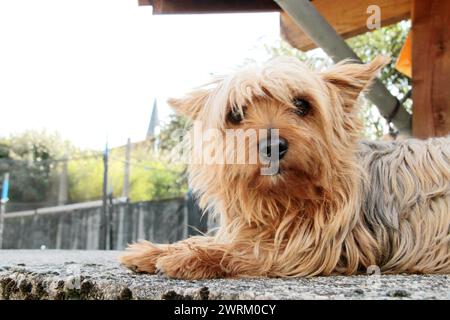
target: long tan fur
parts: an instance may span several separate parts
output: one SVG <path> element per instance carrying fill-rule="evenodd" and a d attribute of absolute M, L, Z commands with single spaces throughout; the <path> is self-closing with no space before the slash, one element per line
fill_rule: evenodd
<path fill-rule="evenodd" d="M 394 273 L 407 272 L 450 273 L 450 138 L 431 139 L 427 141 L 409 140 L 398 142 L 371 142 L 359 140 L 360 128 L 357 105 L 358 95 L 367 88 L 379 69 L 387 62 L 385 58 L 379 57 L 368 64 L 341 63 L 324 72 L 314 72 L 295 59 L 285 58 L 274 60 L 261 67 L 249 68 L 227 77 L 221 77 L 181 99 L 170 99 L 170 103 L 179 113 L 204 124 L 204 129 L 218 128 L 222 139 L 226 129 L 278 129 L 280 135 L 289 141 L 289 152 L 280 162 L 280 173 L 273 176 L 260 175 L 261 163 L 247 164 L 203 164 L 193 160 L 189 166 L 190 182 L 199 198 L 201 206 L 220 217 L 220 229 L 214 237 L 195 237 L 169 245 L 156 245 L 146 242 L 135 243 L 121 258 L 123 265 L 142 272 L 162 272 L 170 277 L 191 279 L 244 276 L 275 276 L 288 277 L 339 274 L 353 274 L 365 271 L 371 265 L 378 265 L 383 272 Z M 298 96 L 311 103 L 311 113 L 302 118 L 295 114 L 292 100 Z M 224 148 L 225 154 L 234 154 L 235 148 L 219 144 L 218 140 L 210 139 L 200 151 L 193 148 L 192 159 L 201 158 L 204 148 Z M 227 114 L 232 111 L 242 113 L 244 120 L 238 124 L 227 122 Z"/>

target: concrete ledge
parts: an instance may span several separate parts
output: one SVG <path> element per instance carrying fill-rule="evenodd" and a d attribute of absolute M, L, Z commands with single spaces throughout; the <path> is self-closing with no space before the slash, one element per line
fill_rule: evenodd
<path fill-rule="evenodd" d="M 207 299 L 450 299 L 450 275 L 397 275 L 334 277 L 323 277 L 295 279 L 228 279 L 193 281 L 186 281 L 166 279 L 164 276 L 136 274 L 119 266 L 116 259 L 119 253 L 115 251 L 98 251 L 20 250 L 0 250 L 0 299 Z"/>

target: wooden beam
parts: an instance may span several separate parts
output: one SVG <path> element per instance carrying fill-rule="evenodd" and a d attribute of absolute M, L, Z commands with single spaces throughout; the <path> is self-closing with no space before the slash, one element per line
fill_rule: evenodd
<path fill-rule="evenodd" d="M 151 5 L 151 1 L 153 0 L 138 0 L 138 5 L 141 6 L 147 5 Z"/>
<path fill-rule="evenodd" d="M 381 25 L 384 26 L 409 18 L 411 5 L 411 0 L 336 0 L 332 1 L 328 0 L 313 0 L 312 4 L 343 38 L 348 38 L 368 31 L 366 24 L 368 16 L 367 9 L 369 5 L 379 5 L 381 12 Z M 280 29 L 282 38 L 292 45 L 292 46 L 301 50 L 309 50 L 317 47 L 310 38 L 296 24 L 284 11 L 280 16 Z"/>
<path fill-rule="evenodd" d="M 280 11 L 279 6 L 272 0 L 216 0 L 212 1 L 208 0 L 138 0 L 139 5 L 153 5 L 153 14 L 188 14 L 221 13 L 253 12 L 261 12 Z"/>
<path fill-rule="evenodd" d="M 450 133 L 450 1 L 446 0 L 413 0 L 412 21 L 412 56 L 413 66 L 412 70 L 413 82 L 413 135 L 419 138 L 425 138 L 433 136 L 443 136 Z"/>

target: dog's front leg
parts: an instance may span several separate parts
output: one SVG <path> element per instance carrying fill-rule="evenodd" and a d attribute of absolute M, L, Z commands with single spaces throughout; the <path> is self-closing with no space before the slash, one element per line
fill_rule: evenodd
<path fill-rule="evenodd" d="M 228 276 L 227 272 L 224 268 L 222 262 L 228 245 L 212 243 L 198 243 L 200 242 L 191 243 L 188 241 L 184 241 L 175 244 L 170 248 L 168 253 L 157 259 L 156 266 L 157 270 L 162 273 L 171 278 L 186 279 L 198 279 L 219 278 Z"/>
<path fill-rule="evenodd" d="M 261 252 L 258 258 L 254 256 L 253 249 L 242 245 L 219 243 L 215 242 L 213 237 L 194 237 L 168 245 L 156 245 L 149 242 L 141 242 L 130 245 L 127 251 L 120 259 L 122 264 L 131 269 L 138 272 L 155 273 L 161 273 L 171 278 L 184 279 L 202 279 L 232 277 L 243 276 L 266 276 L 270 274 L 271 265 L 270 261 L 265 258 L 267 255 Z"/>
<path fill-rule="evenodd" d="M 156 273 L 156 263 L 159 258 L 169 253 L 169 245 L 154 244 L 150 242 L 146 241 L 139 241 L 141 242 L 134 243 L 128 246 L 126 253 L 122 254 L 119 259 L 122 265 L 136 272 L 152 273 Z"/>
<path fill-rule="evenodd" d="M 170 253 L 164 255 L 159 258 L 156 263 L 156 268 L 170 278 L 187 279 L 202 279 L 251 276 L 268 276 L 272 275 L 273 261 L 264 249 L 257 255 L 255 255 L 253 248 L 243 245 L 219 243 L 213 241 L 207 242 L 197 242 L 191 243 L 184 241 L 177 244 L 178 250 L 172 250 L 169 249 Z"/>
<path fill-rule="evenodd" d="M 138 272 L 151 273 L 161 272 L 170 277 L 177 278 L 193 279 L 198 278 L 205 278 L 224 277 L 224 272 L 220 266 L 222 258 L 224 254 L 225 246 L 223 245 L 214 244 L 212 237 L 199 236 L 190 238 L 173 244 L 156 244 L 146 241 L 139 242 L 129 245 L 126 252 L 119 258 L 120 262 L 126 267 Z"/>

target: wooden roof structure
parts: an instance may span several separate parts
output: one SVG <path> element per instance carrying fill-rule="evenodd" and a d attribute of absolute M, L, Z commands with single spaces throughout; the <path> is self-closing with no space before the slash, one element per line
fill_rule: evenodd
<path fill-rule="evenodd" d="M 281 8 L 272 0 L 257 0 L 233 1 L 221 0 L 217 1 L 191 0 L 139 0 L 139 5 L 153 5 L 153 14 L 195 14 L 228 13 L 257 12 L 280 12 L 280 30 L 282 38 L 294 47 L 304 51 L 312 49 L 316 47 L 314 43 L 303 30 L 301 30 L 287 13 L 283 12 Z M 383 13 L 381 17 L 381 25 L 383 26 L 395 23 L 410 17 L 412 0 L 398 0 L 400 1 L 386 0 L 377 1 L 371 0 L 314 0 L 313 3 L 316 8 L 344 39 L 366 32 L 367 32 L 366 22 L 367 18 L 366 11 L 367 7 L 374 4 L 378 5 Z"/>
<path fill-rule="evenodd" d="M 450 92 L 449 88 L 450 78 L 450 1 L 435 0 L 312 0 L 311 3 L 322 17 L 327 21 L 342 38 L 348 38 L 369 31 L 366 26 L 368 14 L 366 9 L 371 5 L 379 6 L 381 13 L 381 25 L 385 26 L 410 18 L 412 22 L 413 98 L 413 113 L 412 126 L 414 136 L 422 138 L 433 136 L 442 136 L 450 133 Z M 139 5 L 153 5 L 153 14 L 192 14 L 255 12 L 280 12 L 280 30 L 282 38 L 294 47 L 304 51 L 315 48 L 316 44 L 308 35 L 294 20 L 291 15 L 281 9 L 274 0 L 216 0 L 212 1 L 204 0 L 138 0 Z"/>

